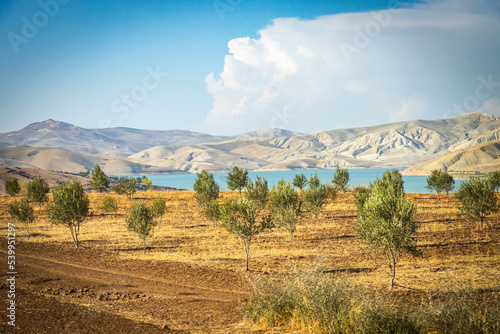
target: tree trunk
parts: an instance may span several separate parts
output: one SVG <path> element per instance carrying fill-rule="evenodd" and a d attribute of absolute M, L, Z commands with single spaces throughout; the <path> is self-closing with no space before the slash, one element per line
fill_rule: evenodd
<path fill-rule="evenodd" d="M 72 237 L 74 243 L 76 248 L 78 248 L 78 241 L 77 234 L 75 232 L 73 224 L 70 224 L 69 226 Z"/>
<path fill-rule="evenodd" d="M 245 264 L 245 270 L 248 271 L 249 269 L 248 262 L 249 264 L 249 257 L 250 245 L 250 241 L 246 241 L 245 244 L 246 259 Z"/>
<path fill-rule="evenodd" d="M 396 262 L 395 258 L 391 253 L 390 257 L 389 262 L 390 260 L 390 283 L 389 290 L 392 290 L 395 284 L 395 280 L 396 270 L 395 271 Z"/>

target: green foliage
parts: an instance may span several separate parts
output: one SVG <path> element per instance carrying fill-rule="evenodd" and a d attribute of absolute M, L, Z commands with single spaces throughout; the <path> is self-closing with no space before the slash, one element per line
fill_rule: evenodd
<path fill-rule="evenodd" d="M 247 185 L 248 179 L 248 172 L 247 170 L 243 170 L 239 168 L 236 166 L 234 166 L 231 172 L 228 173 L 227 178 L 227 183 L 229 190 L 239 190 L 240 195 L 241 194 L 241 190 Z"/>
<path fill-rule="evenodd" d="M 371 191 L 368 187 L 360 186 L 358 186 L 353 189 L 356 207 L 359 212 L 363 207 L 365 203 L 368 199 L 370 197 Z"/>
<path fill-rule="evenodd" d="M 5 189 L 8 195 L 9 194 L 11 196 L 15 196 L 20 192 L 21 188 L 18 182 L 17 178 L 13 177 L 5 181 Z"/>
<path fill-rule="evenodd" d="M 101 170 L 99 165 L 97 164 L 96 164 L 94 169 L 95 170 L 91 172 L 91 177 L 90 184 L 92 188 L 95 192 L 101 193 L 108 189 L 109 185 L 109 181 L 108 178 L 105 173 Z"/>
<path fill-rule="evenodd" d="M 455 196 L 461 203 L 460 208 L 461 212 L 467 216 L 470 220 L 475 221 L 480 220 L 480 229 L 482 230 L 485 219 L 492 214 L 498 212 L 497 199 L 495 192 L 494 184 L 488 180 L 475 177 L 471 177 L 469 180 L 461 184 L 458 190 L 455 194 Z"/>
<path fill-rule="evenodd" d="M 198 204 L 202 206 L 206 206 L 211 200 L 216 200 L 219 195 L 219 185 L 215 182 L 214 175 L 203 170 L 199 173 L 197 173 L 197 177 L 194 183 L 193 188 L 195 192 L 195 198 Z"/>
<path fill-rule="evenodd" d="M 151 206 L 151 211 L 153 215 L 153 218 L 160 218 L 160 223 L 161 225 L 163 215 L 165 214 L 166 210 L 166 200 L 162 197 L 159 197 L 155 198 Z"/>
<path fill-rule="evenodd" d="M 111 196 L 108 195 L 103 197 L 102 202 L 100 208 L 103 212 L 112 213 L 116 213 L 118 209 L 117 203 L 115 199 Z"/>
<path fill-rule="evenodd" d="M 84 191 L 83 186 L 79 181 L 69 181 L 55 187 L 53 190 L 53 194 L 54 204 L 47 207 L 47 215 L 53 224 L 60 224 L 66 226 L 70 229 L 74 244 L 78 249 L 78 237 L 81 225 L 89 214 L 90 201 Z"/>
<path fill-rule="evenodd" d="M 46 203 L 48 199 L 46 194 L 51 190 L 48 184 L 41 176 L 37 176 L 31 181 L 26 185 L 28 194 L 27 195 L 29 200 L 36 203 L 41 207 L 45 201 Z"/>
<path fill-rule="evenodd" d="M 120 177 L 117 182 L 112 188 L 112 190 L 116 192 L 117 194 L 121 195 L 125 194 L 129 199 L 131 199 L 136 191 L 136 179 L 127 177 Z"/>
<path fill-rule="evenodd" d="M 294 233 L 301 214 L 302 202 L 298 194 L 291 185 L 289 181 L 279 180 L 277 187 L 273 187 L 270 193 L 270 203 L 272 219 L 277 225 L 286 229 L 290 236 L 290 240 L 293 240 L 293 233 Z"/>
<path fill-rule="evenodd" d="M 496 192 L 497 191 L 500 189 L 500 171 L 496 171 L 492 173 L 493 174 L 489 177 L 489 181 Z"/>
<path fill-rule="evenodd" d="M 340 191 L 346 191 L 350 177 L 349 174 L 348 169 L 341 169 L 338 165 L 334 174 L 333 183 L 335 190 Z"/>
<path fill-rule="evenodd" d="M 217 229 L 217 222 L 219 221 L 220 217 L 220 208 L 219 203 L 215 200 L 211 200 L 211 201 L 207 203 L 207 205 L 205 209 L 205 217 L 209 220 L 213 221 L 215 226 L 215 229 Z"/>
<path fill-rule="evenodd" d="M 141 178 L 136 178 L 138 179 L 137 182 L 143 185 L 147 186 L 148 190 L 152 190 L 153 188 L 153 184 L 152 180 L 148 179 L 146 176 L 142 176 Z"/>
<path fill-rule="evenodd" d="M 255 182 L 249 180 L 246 186 L 246 197 L 251 200 L 256 204 L 258 210 L 262 209 L 266 206 L 268 199 L 268 192 L 269 192 L 267 180 L 258 176 L 256 176 Z"/>
<path fill-rule="evenodd" d="M 372 194 L 365 202 L 362 208 L 358 212 L 358 217 L 356 227 L 356 231 L 358 236 L 366 241 L 370 248 L 380 250 L 387 256 L 391 279 L 390 288 L 394 287 L 395 272 L 395 268 L 401 257 L 404 252 L 414 256 L 418 256 L 419 252 L 416 247 L 416 242 L 415 238 L 418 226 L 414 219 L 416 207 L 411 200 L 405 198 L 402 186 L 402 177 L 396 169 L 391 172 L 386 171 L 382 179 L 377 179 L 374 184 L 372 190 Z"/>
<path fill-rule="evenodd" d="M 302 192 L 302 196 L 304 203 L 305 209 L 310 212 L 314 214 L 316 219 L 326 203 L 329 196 L 328 188 L 326 185 L 322 184 L 316 173 L 311 176 L 308 183 L 309 187 Z"/>
<path fill-rule="evenodd" d="M 453 190 L 455 181 L 451 175 L 446 172 L 436 169 L 431 172 L 431 175 L 427 179 L 427 183 L 426 188 L 432 191 L 436 191 L 437 193 L 441 193 L 445 192 L 447 195 Z"/>
<path fill-rule="evenodd" d="M 303 190 L 307 184 L 307 179 L 305 175 L 303 174 L 296 174 L 293 180 L 293 186 L 298 188 L 301 190 Z"/>
<path fill-rule="evenodd" d="M 153 235 L 154 227 L 158 224 L 155 220 L 151 209 L 147 207 L 142 203 L 136 202 L 132 207 L 129 215 L 125 219 L 127 229 L 138 234 L 143 241 L 143 251 L 145 255 L 146 249 L 146 240 Z"/>
<path fill-rule="evenodd" d="M 34 219 L 34 211 L 29 202 L 28 197 L 23 197 L 20 202 L 16 201 L 12 204 L 9 204 L 9 212 L 12 218 L 15 219 L 24 225 L 28 238 L 29 240 L 30 234 L 30 226 Z"/>
<path fill-rule="evenodd" d="M 251 243 L 254 236 L 260 233 L 264 230 L 271 227 L 270 219 L 264 217 L 259 223 L 257 220 L 257 213 L 253 203 L 244 197 L 241 197 L 236 200 L 232 199 L 224 203 L 220 207 L 220 214 L 221 226 L 227 229 L 228 232 L 237 236 L 243 243 L 246 255 L 245 268 L 248 272 L 248 264 L 250 248 Z"/>

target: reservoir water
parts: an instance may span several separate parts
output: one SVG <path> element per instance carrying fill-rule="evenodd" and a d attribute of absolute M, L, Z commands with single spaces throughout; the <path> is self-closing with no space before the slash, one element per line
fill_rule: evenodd
<path fill-rule="evenodd" d="M 292 181 L 296 174 L 304 174 L 308 178 L 316 172 L 321 181 L 325 183 L 331 183 L 334 174 L 334 170 L 306 170 L 302 171 L 249 171 L 249 177 L 253 180 L 258 176 L 267 180 L 270 189 L 277 184 L 280 179 L 283 179 Z M 148 175 L 148 178 L 152 180 L 153 184 L 181 189 L 192 190 L 194 182 L 196 178 L 196 174 L 170 174 L 166 175 Z M 385 171 L 395 169 L 393 168 L 376 168 L 374 169 L 349 169 L 350 177 L 349 186 L 362 185 L 366 185 L 370 182 L 372 182 L 378 177 L 380 179 Z M 405 191 L 411 193 L 431 193 L 425 188 L 427 176 L 403 176 Z M 214 173 L 215 179 L 222 191 L 227 189 L 226 179 L 227 173 Z M 463 181 L 459 180 L 455 180 L 455 190 Z M 396 168 L 400 170 L 405 168 Z"/>

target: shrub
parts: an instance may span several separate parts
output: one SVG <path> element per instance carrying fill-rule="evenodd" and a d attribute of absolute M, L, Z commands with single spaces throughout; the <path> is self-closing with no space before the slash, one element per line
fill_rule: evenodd
<path fill-rule="evenodd" d="M 301 214 L 302 202 L 296 190 L 294 190 L 289 181 L 279 180 L 277 187 L 273 187 L 270 193 L 270 203 L 272 218 L 276 225 L 285 228 L 288 232 L 291 240 L 293 240 L 293 235 L 294 233 Z"/>
<path fill-rule="evenodd" d="M 101 207 L 100 207 L 103 212 L 112 213 L 116 213 L 118 209 L 117 203 L 115 199 L 111 196 L 107 195 L 108 196 L 104 196 L 102 200 Z"/>
<path fill-rule="evenodd" d="M 136 179 L 132 178 L 124 177 L 120 178 L 119 178 L 117 182 L 112 188 L 113 191 L 120 195 L 124 194 L 128 197 L 127 198 L 131 199 L 136 191 Z"/>
<path fill-rule="evenodd" d="M 199 173 L 197 173 L 197 177 L 193 186 L 193 190 L 195 191 L 195 198 L 198 204 L 202 206 L 206 206 L 211 200 L 216 200 L 219 195 L 219 187 L 215 181 L 213 173 L 209 173 L 203 170 Z"/>
<path fill-rule="evenodd" d="M 347 189 L 348 184 L 349 180 L 349 173 L 347 169 L 341 169 L 338 165 L 334 174 L 333 183 L 335 190 L 340 191 L 346 191 Z"/>
<path fill-rule="evenodd" d="M 480 229 L 483 230 L 483 223 L 488 216 L 494 213 L 498 212 L 497 199 L 494 186 L 489 180 L 481 179 L 472 176 L 469 180 L 461 184 L 458 190 L 455 194 L 455 196 L 461 203 L 460 208 L 461 212 L 467 216 L 471 221 L 480 221 Z"/>
<path fill-rule="evenodd" d="M 37 176 L 31 181 L 26 185 L 28 194 L 27 195 L 29 200 L 38 204 L 41 209 L 44 202 L 48 201 L 47 195 L 50 190 L 50 188 L 48 184 L 41 176 Z"/>
<path fill-rule="evenodd" d="M 130 214 L 125 219 L 127 229 L 138 234 L 143 241 L 143 251 L 145 255 L 146 249 L 146 242 L 147 238 L 151 237 L 153 233 L 154 229 L 157 224 L 154 219 L 153 214 L 150 208 L 146 207 L 144 204 L 136 202 L 131 209 Z"/>
<path fill-rule="evenodd" d="M 80 232 L 81 225 L 88 216 L 89 212 L 90 201 L 84 191 L 82 184 L 77 181 L 69 181 L 55 187 L 53 190 L 53 194 L 54 204 L 49 206 L 47 210 L 47 215 L 53 224 L 59 224 L 69 227 L 75 247 L 78 248 L 79 246 L 78 236 Z"/>
<path fill-rule="evenodd" d="M 166 203 L 165 199 L 161 197 L 156 197 L 158 198 L 155 198 L 151 206 L 151 210 L 153 215 L 153 218 L 160 218 L 160 225 L 162 222 L 162 218 L 166 211 Z"/>
<path fill-rule="evenodd" d="M 18 221 L 23 224 L 27 234 L 29 240 L 30 234 L 30 226 L 34 219 L 34 211 L 28 201 L 27 197 L 23 197 L 20 202 L 16 201 L 13 205 L 9 205 L 9 212 L 12 218 L 16 219 Z"/>
<path fill-rule="evenodd" d="M 310 212 L 314 214 L 316 219 L 326 203 L 329 196 L 328 189 L 326 185 L 322 184 L 318 177 L 316 173 L 310 177 L 308 184 L 308 188 L 303 191 L 302 196 L 304 203 L 305 209 Z"/>
<path fill-rule="evenodd" d="M 258 210 L 262 209 L 266 206 L 268 199 L 268 181 L 263 178 L 256 176 L 255 182 L 249 180 L 246 186 L 246 197 L 251 200 L 256 204 Z"/>
<path fill-rule="evenodd" d="M 303 190 L 307 184 L 307 179 L 305 175 L 303 174 L 296 174 L 293 180 L 293 186 L 298 188 L 301 190 Z"/>
<path fill-rule="evenodd" d="M 15 196 L 20 192 L 21 188 L 18 182 L 17 178 L 14 177 L 7 180 L 6 179 L 5 185 L 5 189 L 8 195 L 9 194 L 11 196 Z"/>
<path fill-rule="evenodd" d="M 353 190 L 355 201 L 356 206 L 358 211 L 360 211 L 369 197 L 371 193 L 371 190 L 367 187 L 362 186 L 358 186 L 353 189 Z"/>
<path fill-rule="evenodd" d="M 227 177 L 227 181 L 228 189 L 231 190 L 239 190 L 240 195 L 241 194 L 241 190 L 247 185 L 248 179 L 248 172 L 249 171 L 240 169 L 236 166 L 234 166 L 231 172 L 228 173 Z"/>
<path fill-rule="evenodd" d="M 90 184 L 94 191 L 100 193 L 101 193 L 108 189 L 109 185 L 109 181 L 108 178 L 105 173 L 101 171 L 100 166 L 96 164 L 94 169 L 95 170 L 91 172 L 91 177 Z"/>

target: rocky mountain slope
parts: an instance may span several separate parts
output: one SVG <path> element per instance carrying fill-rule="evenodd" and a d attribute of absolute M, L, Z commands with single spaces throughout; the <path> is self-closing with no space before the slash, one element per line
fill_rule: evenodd
<path fill-rule="evenodd" d="M 278 129 L 265 129 L 233 137 L 220 137 L 180 130 L 162 131 L 151 131 L 126 128 L 94 129 L 84 129 L 63 122 L 47 121 L 33 124 L 19 131 L 0 134 L 0 165 L 37 167 L 58 170 L 79 171 L 92 168 L 98 162 L 106 172 L 116 174 L 178 172 L 194 172 L 204 169 L 212 171 L 226 171 L 234 165 L 253 170 L 274 170 L 332 168 L 338 165 L 345 167 L 390 167 L 414 165 L 456 150 L 500 139 L 500 117 L 478 113 L 471 113 L 444 120 L 419 120 L 387 124 L 369 127 L 323 131 L 307 134 L 300 134 Z M 26 148 L 18 146 L 31 146 Z"/>
<path fill-rule="evenodd" d="M 429 175 L 434 169 L 438 169 L 453 173 L 468 173 L 473 172 L 490 173 L 496 171 L 500 171 L 500 140 L 488 142 L 457 150 L 427 161 L 421 163 L 406 169 L 401 172 L 406 175 Z"/>

